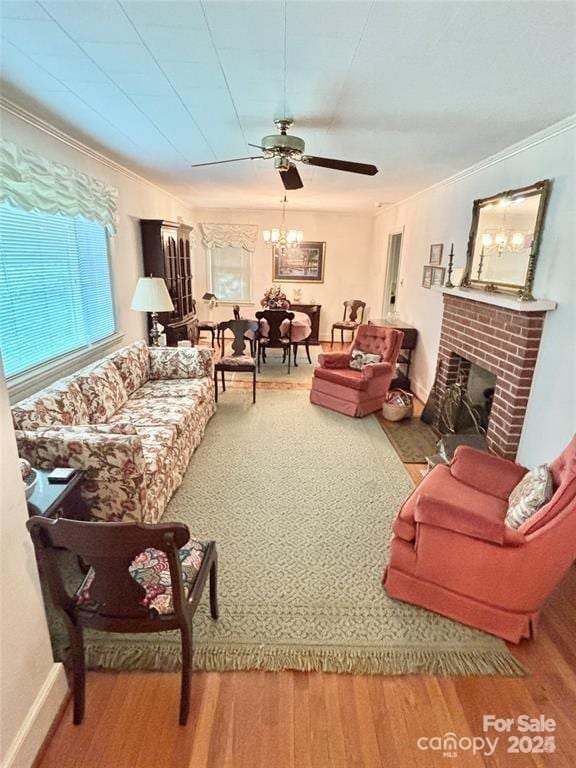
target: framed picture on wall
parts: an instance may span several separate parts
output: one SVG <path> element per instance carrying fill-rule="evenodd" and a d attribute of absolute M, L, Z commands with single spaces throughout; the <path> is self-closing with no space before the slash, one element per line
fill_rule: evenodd
<path fill-rule="evenodd" d="M 430 288 L 432 284 L 432 266 L 424 266 L 423 268 L 422 283 L 422 287 L 426 288 Z"/>
<path fill-rule="evenodd" d="M 432 267 L 432 286 L 439 287 L 443 286 L 444 282 L 445 272 L 445 267 Z"/>
<path fill-rule="evenodd" d="M 277 246 L 273 246 L 273 281 L 308 283 L 324 283 L 325 254 L 326 242 L 303 241 L 296 249 L 282 249 Z"/>
<path fill-rule="evenodd" d="M 443 244 L 441 243 L 439 244 L 431 244 L 430 249 L 429 264 L 438 266 L 441 265 L 442 260 L 443 248 Z"/>

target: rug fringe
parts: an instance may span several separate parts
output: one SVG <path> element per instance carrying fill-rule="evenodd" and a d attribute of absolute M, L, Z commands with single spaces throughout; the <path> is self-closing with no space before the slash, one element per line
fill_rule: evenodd
<path fill-rule="evenodd" d="M 518 677 L 526 674 L 525 669 L 508 650 L 430 650 L 396 649 L 392 650 L 331 648 L 267 648 L 262 646 L 238 647 L 208 647 L 196 646 L 194 653 L 194 669 L 219 672 L 256 670 L 279 671 L 283 670 L 314 671 L 360 674 L 402 675 L 415 673 L 448 676 L 492 675 Z M 86 643 L 86 656 L 89 667 L 116 670 L 178 671 L 180 667 L 180 649 L 163 646 L 134 646 L 113 648 L 95 643 Z"/>

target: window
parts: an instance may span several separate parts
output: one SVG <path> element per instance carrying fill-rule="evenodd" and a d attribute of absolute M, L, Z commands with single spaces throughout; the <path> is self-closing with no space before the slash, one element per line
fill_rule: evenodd
<path fill-rule="evenodd" d="M 209 251 L 211 290 L 219 301 L 227 301 L 248 302 L 252 300 L 251 291 L 251 252 L 237 246 L 226 245 L 221 247 L 213 246 Z"/>
<path fill-rule="evenodd" d="M 0 205 L 0 344 L 6 375 L 13 376 L 54 358 L 86 347 L 114 333 L 115 323 L 109 270 L 106 232 L 102 224 L 83 218 L 23 210 L 3 201 Z"/>

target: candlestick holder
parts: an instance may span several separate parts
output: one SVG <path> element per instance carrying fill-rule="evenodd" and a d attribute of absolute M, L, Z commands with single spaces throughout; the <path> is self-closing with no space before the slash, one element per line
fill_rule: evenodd
<path fill-rule="evenodd" d="M 451 278 L 453 271 L 453 263 L 454 257 L 453 246 L 453 242 L 451 245 L 451 250 L 449 256 L 448 268 L 447 273 L 447 279 L 444 287 L 450 289 L 455 287 L 452 282 Z"/>

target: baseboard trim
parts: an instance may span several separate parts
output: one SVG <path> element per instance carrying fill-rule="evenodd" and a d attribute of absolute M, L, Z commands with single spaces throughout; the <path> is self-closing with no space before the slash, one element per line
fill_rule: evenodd
<path fill-rule="evenodd" d="M 412 390 L 413 392 L 421 402 L 425 404 L 428 401 L 429 391 L 417 382 L 412 379 L 411 384 Z"/>
<path fill-rule="evenodd" d="M 56 662 L 52 667 L 10 746 L 0 768 L 32 768 L 38 755 L 44 746 L 47 735 L 51 732 L 54 723 L 58 720 L 62 713 L 62 708 L 68 697 L 68 686 L 64 668 L 62 664 Z"/>

